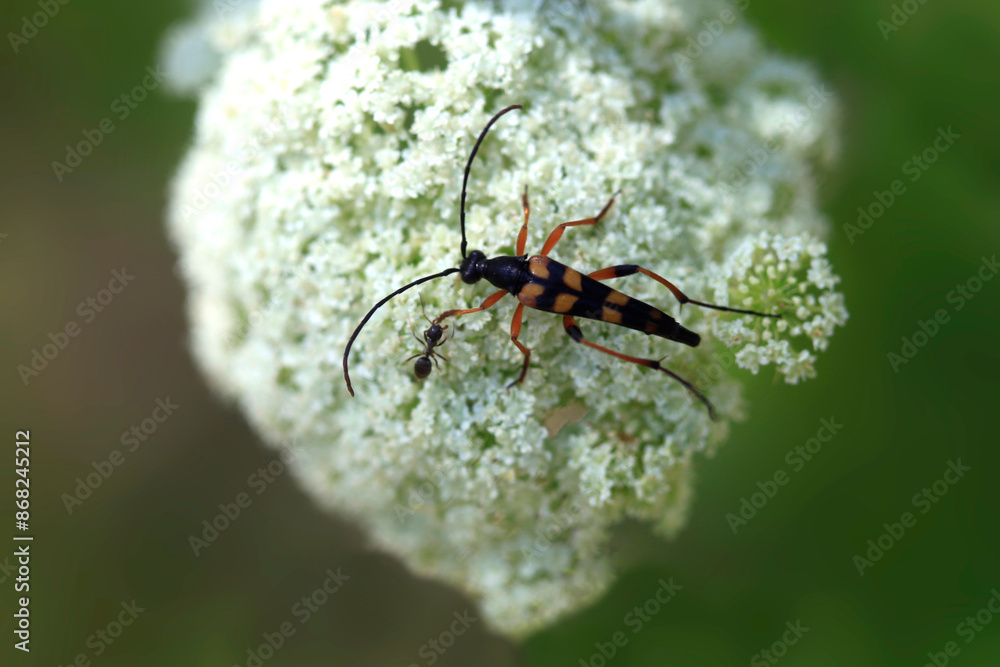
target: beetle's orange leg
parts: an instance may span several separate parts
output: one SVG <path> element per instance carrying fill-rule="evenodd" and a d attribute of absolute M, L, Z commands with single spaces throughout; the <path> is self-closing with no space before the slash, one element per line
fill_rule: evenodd
<path fill-rule="evenodd" d="M 520 384 L 524 379 L 528 370 L 531 353 L 531 349 L 522 344 L 518 339 L 522 324 L 523 316 L 524 304 L 519 304 L 515 310 L 511 324 L 511 340 L 518 348 L 524 356 L 524 361 L 522 369 L 518 378 L 510 383 L 507 387 L 508 390 L 516 384 Z"/>
<path fill-rule="evenodd" d="M 456 309 L 445 311 L 432 322 L 437 325 L 446 318 L 459 316 L 487 310 L 501 300 L 504 296 L 508 294 L 508 290 L 499 290 L 485 299 L 479 307 L 468 309 Z"/>
<path fill-rule="evenodd" d="M 679 382 L 701 401 L 706 406 L 713 421 L 717 419 L 714 407 L 710 401 L 697 389 L 689 382 L 661 365 L 659 360 L 645 359 L 635 357 L 614 351 L 585 339 L 576 321 L 572 316 L 566 315 L 563 319 L 564 327 L 568 335 L 576 342 L 605 353 L 627 362 L 633 363 L 664 372 Z"/>
<path fill-rule="evenodd" d="M 544 256 L 548 254 L 558 242 L 561 238 L 566 228 L 574 226 L 595 225 L 606 215 L 615 200 L 616 196 L 622 192 L 619 190 L 612 196 L 602 210 L 595 217 L 562 223 L 555 228 L 550 234 L 544 244 L 540 254 Z"/>

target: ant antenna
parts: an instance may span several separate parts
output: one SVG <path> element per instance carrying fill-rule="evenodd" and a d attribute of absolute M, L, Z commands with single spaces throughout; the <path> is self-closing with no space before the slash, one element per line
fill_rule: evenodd
<path fill-rule="evenodd" d="M 432 325 L 434 324 L 432 320 L 426 315 L 426 311 L 424 302 L 422 300 L 422 295 L 418 295 L 418 300 L 421 306 L 422 315 L 427 322 Z"/>
<path fill-rule="evenodd" d="M 496 114 L 487 124 L 482 131 L 475 144 L 472 150 L 465 169 L 461 197 L 461 207 L 460 214 L 462 241 L 461 244 L 461 252 L 463 260 L 467 257 L 467 242 L 465 228 L 465 211 L 467 184 L 469 177 L 472 164 L 475 157 L 480 146 L 492 125 L 501 117 L 510 111 L 517 109 L 523 109 L 522 105 L 517 104 L 506 107 Z"/>

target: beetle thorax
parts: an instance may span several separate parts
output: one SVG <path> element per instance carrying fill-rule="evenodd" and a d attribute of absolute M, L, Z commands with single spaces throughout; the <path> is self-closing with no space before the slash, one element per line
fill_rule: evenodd
<path fill-rule="evenodd" d="M 483 275 L 495 287 L 506 290 L 513 294 L 517 294 L 530 277 L 525 257 L 505 256 L 498 256 L 486 260 Z"/>

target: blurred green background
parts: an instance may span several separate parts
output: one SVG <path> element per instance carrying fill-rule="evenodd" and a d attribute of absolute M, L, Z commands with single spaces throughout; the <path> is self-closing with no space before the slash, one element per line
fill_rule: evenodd
<path fill-rule="evenodd" d="M 812 61 L 843 98 L 842 167 L 822 184 L 823 205 L 834 224 L 829 247 L 852 316 L 818 364 L 818 378 L 796 388 L 748 377 L 751 415 L 714 459 L 702 458 L 690 525 L 672 543 L 652 540 L 636 525 L 620 530 L 623 577 L 597 604 L 516 645 L 476 623 L 441 656 L 422 647 L 474 603 L 435 582 L 417 579 L 396 561 L 367 548 L 359 528 L 316 509 L 287 476 L 279 474 L 228 529 L 196 558 L 187 537 L 248 487 L 248 476 L 275 461 L 235 411 L 212 396 L 188 359 L 182 290 L 163 226 L 166 187 L 190 137 L 195 104 L 154 91 L 60 184 L 50 164 L 110 113 L 113 100 L 142 81 L 167 27 L 191 15 L 185 2 L 70 1 L 15 53 L 9 35 L 40 8 L 37 2 L 10 0 L 0 11 L 5 40 L 0 47 L 0 282 L 2 397 L 4 498 L 12 496 L 15 430 L 31 429 L 32 462 L 31 654 L 13 650 L 14 542 L 0 549 L 1 664 L 70 665 L 81 654 L 93 665 L 248 665 L 248 655 L 289 620 L 297 630 L 263 665 L 430 665 L 533 665 L 1000 665 L 1000 619 L 987 604 L 1000 611 L 999 495 L 990 480 L 997 474 L 1000 280 L 975 283 L 984 261 L 1000 253 L 1000 9 L 996 1 L 896 2 L 916 12 L 885 39 L 877 22 L 893 18 L 893 2 L 750 2 L 746 12 L 772 48 Z M 16 370 L 71 320 L 83 329 L 26 387 Z M 83 503 L 67 511 L 63 497 L 117 448 L 125 460 Z M 293 607 L 339 568 L 351 578 L 301 626 Z M 863 234 L 851 236 L 844 230 L 899 178 L 907 188 Z M 131 453 L 120 438 L 168 399 L 180 407 Z M 135 279 L 88 323 L 76 308 L 100 292 L 123 266 Z M 932 146 L 940 128 L 961 135 L 916 181 L 906 163 Z M 888 361 L 941 308 L 948 318 L 905 365 Z M 825 418 L 843 426 L 807 463 L 793 452 L 817 436 Z M 743 498 L 763 506 L 735 534 L 726 515 L 740 513 Z M 666 606 L 648 602 L 669 578 L 682 587 Z M 788 476 L 771 498 L 751 497 L 781 470 Z M 859 575 L 857 562 L 880 538 L 885 552 Z M 132 601 L 143 610 L 116 638 L 118 617 Z M 959 462 L 970 469 L 957 479 L 945 470 Z M 914 516 L 908 527 L 894 527 L 906 511 Z M 959 285 L 981 290 L 958 299 Z M 935 501 L 913 500 L 927 488 Z"/>

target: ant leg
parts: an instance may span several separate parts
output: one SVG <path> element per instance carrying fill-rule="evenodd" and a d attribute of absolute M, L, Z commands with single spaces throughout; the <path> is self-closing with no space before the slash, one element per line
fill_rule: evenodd
<path fill-rule="evenodd" d="M 456 309 L 445 311 L 432 322 L 437 325 L 446 318 L 459 316 L 487 310 L 501 300 L 504 296 L 508 294 L 508 290 L 499 290 L 485 299 L 478 308 L 466 309 Z"/>
<path fill-rule="evenodd" d="M 543 257 L 549 253 L 561 238 L 564 232 L 567 227 L 589 225 L 596 225 L 606 214 L 621 191 L 619 189 L 610 199 L 596 217 L 583 219 L 560 224 L 552 231 L 546 240 L 540 253 Z"/>
<path fill-rule="evenodd" d="M 411 326 L 411 332 L 413 336 L 420 344 L 425 345 L 426 345 L 426 341 L 418 336 L 413 328 L 412 323 Z"/>
<path fill-rule="evenodd" d="M 525 250 L 527 233 L 530 210 L 527 196 L 528 190 L 528 186 L 525 184 L 522 198 L 524 217 L 524 222 L 520 230 L 517 238 L 515 255 L 519 256 L 523 255 Z"/>
<path fill-rule="evenodd" d="M 690 299 L 674 285 L 664 278 L 638 265 L 619 265 L 592 272 L 587 276 L 600 281 L 641 273 L 661 283 L 669 289 L 682 306 L 687 302 L 699 306 L 722 311 L 753 315 L 761 317 L 780 318 L 781 314 L 767 314 L 754 311 L 716 305 Z"/>
<path fill-rule="evenodd" d="M 523 316 L 524 304 L 519 304 L 515 310 L 511 324 L 511 341 L 515 344 L 525 357 L 522 369 L 518 378 L 507 385 L 507 389 L 511 388 L 516 384 L 520 384 L 524 379 L 528 370 L 531 353 L 531 349 L 522 344 L 518 339 L 522 324 Z"/>
<path fill-rule="evenodd" d="M 661 365 L 659 360 L 645 359 L 631 356 L 614 351 L 585 339 L 573 316 L 566 315 L 563 319 L 564 327 L 567 333 L 574 341 L 628 362 L 633 363 L 664 372 L 679 382 L 708 408 L 709 414 L 713 422 L 717 419 L 714 407 L 710 401 L 697 389 L 689 382 Z"/>

